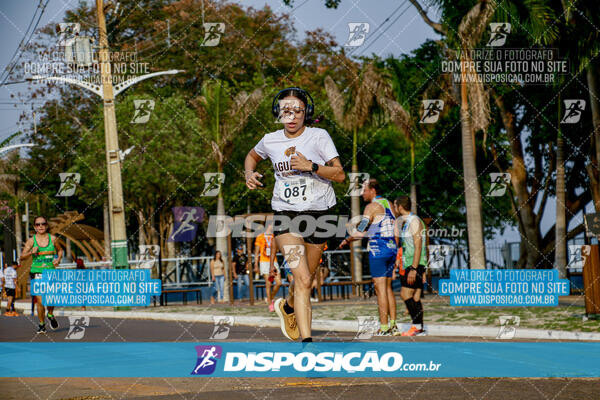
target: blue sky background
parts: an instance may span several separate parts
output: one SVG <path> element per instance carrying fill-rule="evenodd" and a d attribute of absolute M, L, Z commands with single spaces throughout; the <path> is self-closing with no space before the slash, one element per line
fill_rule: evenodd
<path fill-rule="evenodd" d="M 365 54 L 375 53 L 382 56 L 390 54 L 397 55 L 409 52 L 417 47 L 426 39 L 438 37 L 421 19 L 416 11 L 407 1 L 389 0 L 380 0 L 376 2 L 367 0 L 344 0 L 338 9 L 326 9 L 323 0 L 296 0 L 293 8 L 287 7 L 279 0 L 243 0 L 237 2 L 247 7 L 261 8 L 268 5 L 278 13 L 290 13 L 292 22 L 296 28 L 300 41 L 304 36 L 304 31 L 313 30 L 320 27 L 329 32 L 342 44 L 348 39 L 348 22 L 368 22 L 372 33 L 395 10 L 397 11 L 378 32 L 367 39 L 363 48 L 370 46 Z M 39 0 L 22 0 L 16 1 L 0 0 L 0 35 L 2 39 L 2 50 L 0 54 L 0 68 L 5 69 L 19 43 L 23 37 L 39 3 Z M 4 86 L 0 87 L 0 141 L 20 129 L 17 125 L 20 112 L 24 110 L 31 112 L 32 104 L 8 104 L 16 101 L 10 96 L 26 90 L 26 84 Z M 76 7 L 79 0 L 50 0 L 39 24 L 39 28 L 51 22 L 57 23 L 62 21 L 65 11 Z M 387 26 L 388 31 L 377 40 L 373 40 L 383 32 Z"/>
<path fill-rule="evenodd" d="M 296 0 L 293 8 L 287 7 L 279 0 L 242 0 L 237 2 L 245 6 L 261 8 L 267 5 L 278 13 L 288 12 L 298 34 L 298 39 L 302 40 L 305 31 L 320 28 L 332 34 L 341 45 L 348 39 L 348 22 L 369 22 L 370 31 L 364 45 L 357 50 L 355 54 L 376 54 L 380 56 L 407 54 L 428 39 L 435 39 L 439 37 L 432 29 L 423 22 L 415 9 L 408 1 L 390 0 L 344 0 L 338 9 L 326 9 L 323 0 Z M 22 0 L 16 1 L 0 0 L 0 34 L 2 38 L 2 50 L 0 54 L 0 67 L 4 70 L 23 37 L 39 3 L 39 0 Z M 20 129 L 18 122 L 20 113 L 24 111 L 32 112 L 32 108 L 42 104 L 13 104 L 15 100 L 10 97 L 26 90 L 26 84 L 0 86 L 0 141 Z M 50 23 L 57 23 L 62 21 L 65 11 L 76 7 L 79 0 L 50 0 L 40 21 L 38 28 Z M 549 200 L 546 215 L 543 221 L 543 230 L 549 229 L 554 220 L 554 202 Z M 513 230 L 495 238 L 495 242 L 518 241 L 519 237 L 516 231 Z M 430 13 L 430 17 L 436 18 L 436 14 Z M 570 228 L 578 224 L 574 223 Z"/>

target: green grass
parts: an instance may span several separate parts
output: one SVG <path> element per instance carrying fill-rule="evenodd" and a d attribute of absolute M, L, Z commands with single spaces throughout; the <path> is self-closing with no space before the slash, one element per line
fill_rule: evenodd
<path fill-rule="evenodd" d="M 600 332 L 600 321 L 591 319 L 587 321 L 581 320 L 586 311 L 580 298 L 573 296 L 568 298 L 570 303 L 561 305 L 557 307 L 453 307 L 449 305 L 448 299 L 428 295 L 424 301 L 425 323 L 450 325 L 485 326 L 499 326 L 499 316 L 520 316 L 520 327 L 524 328 L 560 330 L 586 332 Z M 137 309 L 137 311 L 183 313 L 214 315 L 251 316 L 276 318 L 275 314 L 269 312 L 264 302 L 258 301 L 255 306 L 241 305 L 203 305 L 190 304 L 186 306 L 180 305 L 170 305 L 166 307 L 151 307 Z M 329 302 L 321 302 L 313 305 L 313 318 L 317 320 L 340 320 L 349 321 L 356 320 L 358 316 L 377 316 L 378 312 L 375 297 L 367 300 L 352 300 Z M 397 299 L 398 322 L 403 323 L 410 322 L 402 301 Z"/>

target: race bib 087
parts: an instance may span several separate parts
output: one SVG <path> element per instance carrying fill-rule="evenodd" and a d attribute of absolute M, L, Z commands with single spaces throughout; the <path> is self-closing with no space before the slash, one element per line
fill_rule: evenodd
<path fill-rule="evenodd" d="M 307 179 L 302 178 L 297 180 L 283 182 L 280 187 L 280 197 L 282 200 L 291 204 L 296 204 L 306 202 L 311 202 L 313 197 L 312 188 L 312 181 Z"/>

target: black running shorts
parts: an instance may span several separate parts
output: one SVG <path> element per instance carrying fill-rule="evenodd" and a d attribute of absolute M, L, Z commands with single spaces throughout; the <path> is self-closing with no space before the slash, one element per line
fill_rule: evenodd
<path fill-rule="evenodd" d="M 327 231 L 323 229 L 313 222 L 323 216 L 330 214 L 330 208 L 329 210 L 309 211 L 274 211 L 274 234 L 277 236 L 287 233 L 294 233 L 302 236 L 306 243 L 317 244 L 327 243 L 328 237 Z M 290 223 L 284 222 L 289 218 Z M 277 219 L 282 216 L 287 218 Z M 312 223 L 307 222 L 312 220 Z"/>
<path fill-rule="evenodd" d="M 413 289 L 423 289 L 423 276 L 425 272 L 425 265 L 419 265 L 416 270 L 417 271 L 414 283 L 412 285 L 408 285 L 407 278 L 410 271 L 415 270 L 412 266 L 405 269 L 404 275 L 401 275 L 401 283 L 402 287 L 405 287 Z"/>

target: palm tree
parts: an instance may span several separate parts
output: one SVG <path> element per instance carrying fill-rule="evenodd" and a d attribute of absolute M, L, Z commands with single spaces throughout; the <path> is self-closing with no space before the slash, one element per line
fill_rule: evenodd
<path fill-rule="evenodd" d="M 472 8 L 462 19 L 458 29 L 460 42 L 461 80 L 460 87 L 460 106 L 461 132 L 463 155 L 463 168 L 465 187 L 465 199 L 467 216 L 470 268 L 475 269 L 485 268 L 486 264 L 485 249 L 483 234 L 481 191 L 477 177 L 475 147 L 475 133 L 480 130 L 486 130 L 489 123 L 489 97 L 482 84 L 476 78 L 469 88 L 467 84 L 470 75 L 476 74 L 476 72 L 465 70 L 464 66 L 471 61 L 469 53 L 481 39 L 489 21 L 495 10 L 495 3 L 491 4 L 485 1 L 481 1 Z"/>
<path fill-rule="evenodd" d="M 561 278 L 566 277 L 567 257 L 567 219 L 565 167 L 563 132 L 561 128 L 562 110 L 562 87 L 558 93 L 558 124 L 556 158 L 556 213 L 555 236 L 555 265 Z M 576 65 L 580 72 L 587 67 L 587 76 L 593 115 L 594 133 L 593 137 L 596 142 L 596 150 L 597 166 L 600 155 L 600 148 L 598 143 L 599 135 L 599 128 L 598 101 L 592 93 L 598 93 L 598 89 L 595 75 L 593 59 L 598 54 L 598 46 L 594 43 L 585 47 L 586 40 L 575 36 L 575 41 L 585 44 L 583 49 L 578 49 L 572 53 L 570 59 L 576 59 Z M 577 23 L 571 8 L 572 4 L 567 5 L 564 0 L 561 3 L 566 26 L 573 28 Z M 588 164 L 588 174 L 591 182 L 592 194 L 598 194 L 597 179 L 598 166 L 595 172 L 592 167 Z M 593 196 L 596 210 L 600 208 L 600 198 Z M 564 79 L 560 76 L 556 85 L 564 85 Z"/>
<path fill-rule="evenodd" d="M 465 201 L 466 209 L 470 268 L 485 268 L 486 263 L 485 254 L 485 244 L 483 238 L 483 232 L 481 198 L 481 191 L 477 177 L 475 153 L 475 133 L 480 130 L 486 130 L 489 123 L 489 102 L 488 95 L 483 86 L 476 78 L 471 85 L 467 87 L 467 79 L 477 72 L 461 69 L 460 100 L 460 110 Z M 463 68 L 470 59 L 469 51 L 480 41 L 490 19 L 495 11 L 496 5 L 494 1 L 481 0 L 474 6 L 461 18 L 456 30 L 449 30 L 445 24 L 432 21 L 417 0 L 410 0 L 425 22 L 438 33 L 445 36 L 450 41 L 457 41 L 461 64 Z M 454 3 L 443 0 L 437 0 L 437 5 L 444 9 L 457 7 Z M 448 38 L 454 35 L 455 31 L 458 37 Z"/>
<path fill-rule="evenodd" d="M 556 30 L 553 26 L 551 11 L 547 5 L 534 0 L 525 4 L 507 1 L 499 9 L 497 1 L 485 0 L 478 1 L 463 17 L 457 11 L 456 2 L 445 0 L 435 0 L 442 9 L 445 16 L 445 25 L 431 21 L 417 0 L 410 0 L 428 25 L 448 39 L 446 43 L 457 43 L 463 69 L 471 59 L 470 52 L 480 42 L 490 20 L 495 15 L 504 20 L 520 18 L 519 22 L 512 25 L 522 27 L 533 35 L 536 41 L 547 41 L 556 36 Z M 476 71 L 461 69 L 460 108 L 464 175 L 470 262 L 471 268 L 484 268 L 486 263 L 483 236 L 481 201 L 481 193 L 477 177 L 475 158 L 475 133 L 483 129 L 484 137 L 490 120 L 489 92 L 476 78 Z M 525 206 L 530 199 L 526 194 L 526 186 L 524 166 L 515 164 L 511 182 L 519 199 L 519 213 L 524 214 L 529 209 Z M 446 24 L 453 24 L 452 20 L 457 27 L 456 31 L 448 29 Z M 520 149 L 520 142 L 510 148 L 514 151 Z M 529 243 L 533 243 L 536 238 L 525 238 Z M 518 159 L 517 154 L 513 154 L 513 159 Z M 520 141 L 519 136 L 513 139 Z M 533 222 L 536 218 L 528 218 Z"/>
<path fill-rule="evenodd" d="M 591 138 L 594 144 L 594 149 L 596 162 L 588 164 L 586 168 L 590 179 L 590 184 L 596 212 L 600 212 L 600 126 L 600 84 L 597 76 L 600 72 L 597 60 L 590 60 L 586 73 L 589 93 L 594 130 L 594 134 Z"/>
<path fill-rule="evenodd" d="M 358 133 L 366 124 L 374 101 L 384 102 L 389 94 L 389 87 L 382 77 L 377 73 L 373 64 L 369 63 L 350 85 L 351 96 L 344 96 L 330 76 L 325 77 L 325 88 L 335 121 L 344 131 L 352 133 L 352 172 L 356 174 L 359 170 L 357 161 Z M 359 252 L 360 241 L 352 241 L 351 246 L 354 264 L 354 279 L 358 281 L 362 280 L 362 264 Z M 358 196 L 351 196 L 351 213 L 352 219 L 360 214 L 360 200 Z"/>
<path fill-rule="evenodd" d="M 392 90 L 390 89 L 386 96 L 381 96 L 378 100 L 380 105 L 388 115 L 391 122 L 403 136 L 409 145 L 410 151 L 410 186 L 411 212 L 417 214 L 417 195 L 415 175 L 415 151 L 416 137 L 418 122 L 413 119 L 414 118 L 401 104 L 402 99 L 399 99 L 397 94 L 391 95 Z M 388 79 L 393 82 L 399 78 L 396 74 Z"/>
<path fill-rule="evenodd" d="M 596 28 L 600 22 L 597 10 L 597 2 L 589 0 L 579 1 L 574 4 L 569 1 L 561 0 L 561 9 L 557 10 L 558 14 L 563 14 L 568 28 L 564 36 L 569 34 L 564 42 L 568 44 L 566 49 L 567 55 L 563 56 L 576 66 L 576 74 L 585 70 L 588 87 L 594 132 L 590 137 L 591 161 L 586 167 L 590 183 L 591 192 L 596 212 L 600 212 L 600 83 L 598 77 L 600 73 L 600 63 L 597 58 L 600 51 L 600 32 Z"/>
<path fill-rule="evenodd" d="M 262 99 L 262 89 L 258 88 L 249 94 L 242 90 L 231 99 L 230 90 L 224 82 L 216 80 L 204 84 L 201 91 L 201 96 L 194 101 L 200 120 L 200 132 L 208 139 L 217 167 L 217 172 L 222 174 L 224 165 L 232 151 L 232 143 L 235 134 L 243 129 L 249 118 L 256 110 Z M 227 237 L 218 237 L 216 241 L 216 250 L 222 251 L 226 272 L 225 298 L 229 296 L 229 253 L 227 249 Z M 217 216 L 225 216 L 225 209 L 222 191 L 219 190 L 217 202 Z"/>
<path fill-rule="evenodd" d="M 565 165 L 564 152 L 564 145 L 563 136 L 560 124 L 562 117 L 562 112 L 561 95 L 559 91 L 558 98 L 558 130 L 557 139 L 556 162 L 556 212 L 555 235 L 555 264 L 561 278 L 566 278 L 567 254 L 567 240 L 566 199 Z"/>
<path fill-rule="evenodd" d="M 21 201 L 25 198 L 26 194 L 21 185 L 20 178 L 18 172 L 23 166 L 23 162 L 20 158 L 18 149 L 10 151 L 7 158 L 0 160 L 0 191 L 6 193 L 10 198 L 10 204 L 14 210 L 14 232 L 16 248 L 17 260 L 20 255 L 23 243 L 22 223 L 21 219 L 20 206 Z"/>
<path fill-rule="evenodd" d="M 402 61 L 391 57 L 386 60 L 386 66 L 389 68 L 385 78 L 390 82 L 392 95 L 395 100 L 391 104 L 397 103 L 398 111 L 391 110 L 391 121 L 401 133 L 409 145 L 410 153 L 410 183 L 411 211 L 416 214 L 418 209 L 417 192 L 415 173 L 415 148 L 418 137 L 425 138 L 429 132 L 425 125 L 420 120 L 421 101 L 416 102 L 410 101 L 420 97 L 424 100 L 431 99 L 430 93 L 435 91 L 434 98 L 442 100 L 446 104 L 453 101 L 451 94 L 451 83 L 447 76 L 442 75 L 434 76 L 425 73 L 427 81 L 433 79 L 425 88 L 420 80 L 416 85 L 407 85 L 405 75 L 408 71 Z M 409 111 L 405 110 L 400 104 L 406 104 Z M 417 103 L 419 108 L 414 107 Z"/>

